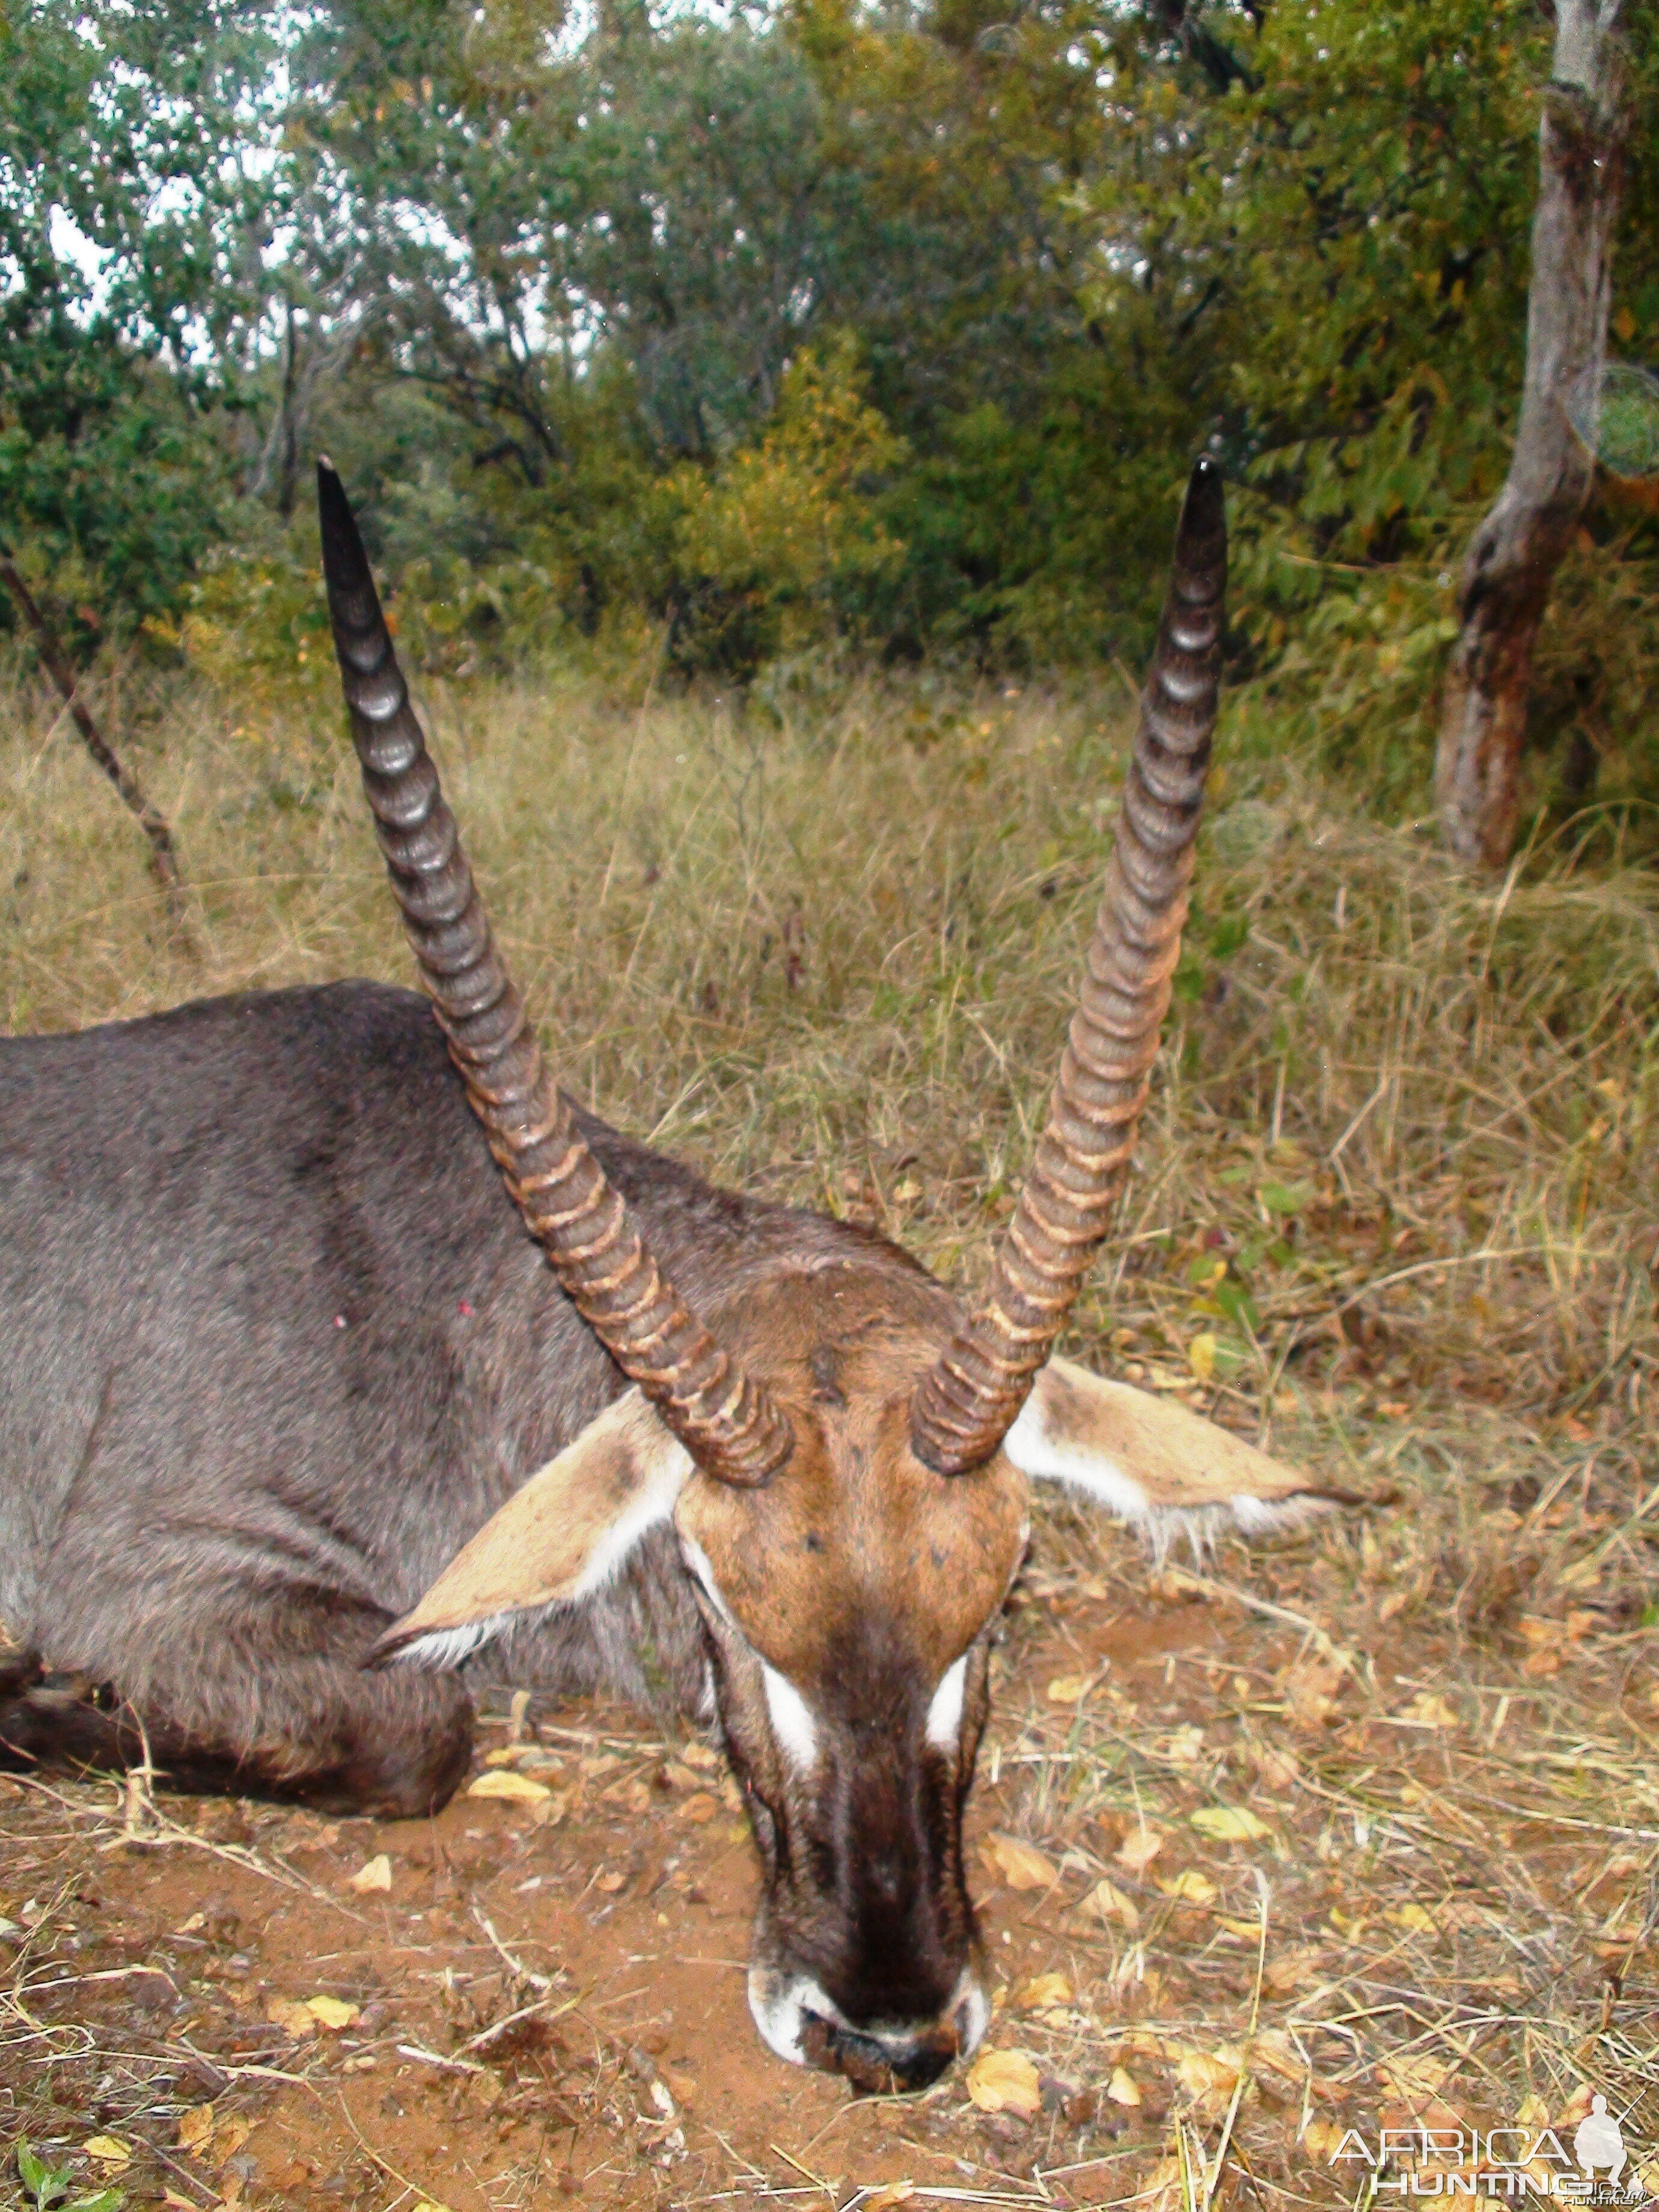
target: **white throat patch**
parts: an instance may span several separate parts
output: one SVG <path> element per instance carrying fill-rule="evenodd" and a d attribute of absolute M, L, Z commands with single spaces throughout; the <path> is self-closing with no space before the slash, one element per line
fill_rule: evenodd
<path fill-rule="evenodd" d="M 781 1751 L 799 1773 L 810 1774 L 817 1765 L 818 1736 L 816 1721 L 804 1697 L 787 1678 L 763 1660 L 762 1663 L 766 1695 L 775 1737 Z"/>
<path fill-rule="evenodd" d="M 958 1749 L 963 1705 L 967 1655 L 963 1654 L 947 1669 L 940 1680 L 930 1703 L 926 1723 L 927 1741 L 939 1749 L 953 1752 Z"/>
<path fill-rule="evenodd" d="M 735 1629 L 737 1625 L 725 1601 L 706 1553 L 694 1538 L 680 1531 L 679 1539 L 682 1553 L 689 1571 L 721 1620 Z"/>

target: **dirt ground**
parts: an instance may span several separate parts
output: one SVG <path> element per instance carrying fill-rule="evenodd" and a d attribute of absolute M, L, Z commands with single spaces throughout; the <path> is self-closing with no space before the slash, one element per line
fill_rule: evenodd
<path fill-rule="evenodd" d="M 1447 2130 L 1522 2125 L 1534 2172 L 1562 2166 L 1596 2090 L 1624 2117 L 1638 2204 L 1659 2191 L 1659 1680 L 1653 1623 L 1597 1593 L 1594 1469 L 1510 1512 L 1511 1554 L 1570 1515 L 1577 1559 L 1480 1636 L 1406 1575 L 1410 1518 L 1395 1509 L 1252 1555 L 1231 1549 L 1203 1571 L 1146 1561 L 1125 1537 L 1062 1512 L 1044 1521 L 1009 1620 L 969 1826 L 970 1861 L 998 2000 L 988 2062 L 911 2099 L 869 2099 L 774 2060 L 750 2027 L 743 1978 L 757 1866 L 731 1784 L 709 1746 L 664 1740 L 629 1712 L 584 1707 L 487 1714 L 473 1784 L 428 1824 L 381 1824 L 43 1775 L 0 1784 L 0 2130 L 101 2203 L 504 2212 L 572 2201 L 630 2207 L 784 2202 L 879 2212 L 899 2203 L 1176 2207 L 1366 2204 L 1382 2128 L 1431 2127 L 1420 2191 L 1453 2159 Z M 31 2206 L 9 2148 L 0 2198 Z"/>

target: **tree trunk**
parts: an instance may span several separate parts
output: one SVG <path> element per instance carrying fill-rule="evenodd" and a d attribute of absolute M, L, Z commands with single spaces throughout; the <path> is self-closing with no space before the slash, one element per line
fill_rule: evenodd
<path fill-rule="evenodd" d="M 285 525 L 291 520 L 296 501 L 300 465 L 299 432 L 299 398 L 298 342 L 293 301 L 287 300 L 287 321 L 283 386 L 278 430 L 280 436 L 277 504 L 278 515 Z"/>
<path fill-rule="evenodd" d="M 1534 644 L 1553 576 L 1579 521 L 1593 484 L 1594 462 L 1568 422 L 1567 402 L 1575 383 L 1603 366 L 1609 298 L 1612 234 L 1620 202 L 1626 118 L 1616 30 L 1622 0 L 1556 0 L 1557 37 L 1540 126 L 1540 179 L 1533 230 L 1525 380 L 1511 466 L 1502 493 L 1469 544 L 1461 580 L 1461 630 L 1447 676 L 1435 769 L 1444 839 L 1458 856 L 1499 869 L 1510 859 L 1517 827 L 1519 768 Z"/>

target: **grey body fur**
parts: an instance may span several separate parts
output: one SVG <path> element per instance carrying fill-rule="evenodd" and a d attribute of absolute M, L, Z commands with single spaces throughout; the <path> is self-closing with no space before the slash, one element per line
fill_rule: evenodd
<path fill-rule="evenodd" d="M 570 1305 L 504 1191 L 425 1000 L 408 992 L 360 982 L 219 999 L 78 1034 L 0 1041 L 0 1623 L 48 1672 L 0 1674 L 0 1741 L 24 1757 L 58 1748 L 112 1757 L 118 1717 L 140 1718 L 180 1776 L 423 1811 L 465 1770 L 468 1697 L 453 1678 L 360 1674 L 356 1659 L 508 1495 L 625 1388 L 624 1378 Z M 670 1535 L 659 1531 L 607 1592 L 495 1646 L 489 1668 L 566 1694 L 606 1689 L 649 1706 L 697 1710 L 707 1693 L 702 1628 Z M 830 1243 L 869 1258 L 878 1241 L 830 1220 L 732 1196 L 584 1115 L 582 1130 L 642 1221 L 665 1268 L 713 1324 L 759 1273 Z M 64 1713 L 97 1684 L 112 1719 L 65 1732 Z"/>

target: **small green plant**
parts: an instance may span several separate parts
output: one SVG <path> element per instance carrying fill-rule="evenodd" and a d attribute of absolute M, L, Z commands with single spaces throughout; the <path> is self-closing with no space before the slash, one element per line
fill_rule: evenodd
<path fill-rule="evenodd" d="M 68 2192 L 76 2185 L 70 2169 L 52 2167 L 25 2142 L 19 2145 L 16 2155 L 18 2171 L 27 2194 L 25 2202 L 35 2212 L 120 2212 L 126 2201 L 124 2191 L 106 2187 L 70 2198 Z"/>

